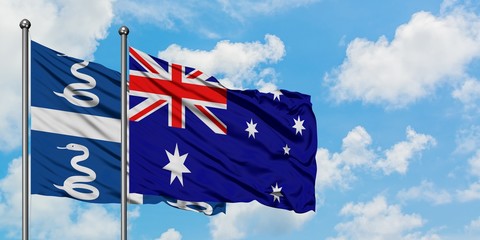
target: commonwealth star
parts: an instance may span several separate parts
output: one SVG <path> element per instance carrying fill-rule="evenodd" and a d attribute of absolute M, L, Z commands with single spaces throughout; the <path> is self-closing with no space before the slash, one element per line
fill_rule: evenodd
<path fill-rule="evenodd" d="M 172 184 L 176 177 L 180 182 L 183 187 L 183 173 L 191 173 L 189 169 L 184 164 L 186 159 L 188 155 L 188 153 L 185 154 L 180 156 L 178 148 L 178 144 L 176 144 L 175 150 L 173 155 L 169 152 L 166 149 L 165 151 L 169 160 L 169 163 L 162 168 L 171 172 L 171 175 L 170 184 Z"/>

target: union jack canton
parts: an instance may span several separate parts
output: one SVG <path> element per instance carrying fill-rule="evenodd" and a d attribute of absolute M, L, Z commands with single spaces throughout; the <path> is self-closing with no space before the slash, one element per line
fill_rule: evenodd
<path fill-rule="evenodd" d="M 145 98 L 142 102 L 130 109 L 130 120 L 136 122 L 140 121 L 162 107 L 168 106 L 168 126 L 178 128 L 185 128 L 185 107 L 193 113 L 214 132 L 218 134 L 226 134 L 227 130 L 226 125 L 207 108 L 227 109 L 227 90 L 217 82 L 215 78 L 205 75 L 202 71 L 176 64 L 169 64 L 165 61 L 159 59 L 153 58 L 147 54 L 130 47 L 131 64 L 141 66 L 143 71 L 130 69 L 130 95 Z"/>
<path fill-rule="evenodd" d="M 315 186 L 316 168 L 315 155 L 317 147 L 316 124 L 309 95 L 281 90 L 270 93 L 262 93 L 256 90 L 230 90 L 221 85 L 215 77 L 208 75 L 197 69 L 164 61 L 130 47 L 130 95 L 129 99 L 130 139 L 130 191 L 147 195 L 160 195 L 195 202 L 249 202 L 255 200 L 265 205 L 294 211 L 300 213 L 315 210 Z"/>

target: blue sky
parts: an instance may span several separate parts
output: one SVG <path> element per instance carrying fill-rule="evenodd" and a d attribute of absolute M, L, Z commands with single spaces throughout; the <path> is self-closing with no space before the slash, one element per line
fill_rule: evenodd
<path fill-rule="evenodd" d="M 218 77 L 226 85 L 238 88 L 256 88 L 266 91 L 285 89 L 311 95 L 318 128 L 317 175 L 316 186 L 317 212 L 301 214 L 269 208 L 256 203 L 228 204 L 226 215 L 209 217 L 202 214 L 174 209 L 165 205 L 129 206 L 130 239 L 477 239 L 480 235 L 480 63 L 480 5 L 474 1 L 438 0 L 410 1 L 296 0 L 232 1 L 228 0 L 204 1 L 132 1 L 128 0 L 104 1 L 5 0 L 0 2 L 0 26 L 2 30 L 1 58 L 3 75 L 1 79 L 0 100 L 0 239 L 19 239 L 21 228 L 20 179 L 21 31 L 17 24 L 24 18 L 30 18 L 32 39 L 59 51 L 81 58 L 92 60 L 119 71 L 119 26 L 126 25 L 130 28 L 129 45 L 168 60 L 196 67 Z M 119 239 L 119 206 L 86 204 L 68 199 L 32 196 L 31 239 Z"/>

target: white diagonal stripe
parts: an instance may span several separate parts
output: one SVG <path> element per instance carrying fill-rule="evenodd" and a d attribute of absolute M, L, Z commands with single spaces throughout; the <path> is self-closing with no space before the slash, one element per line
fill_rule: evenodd
<path fill-rule="evenodd" d="M 46 132 L 66 135 L 87 138 L 115 142 L 121 142 L 121 123 L 120 119 L 111 118 L 78 113 L 37 107 L 31 107 L 31 116 L 32 122 L 31 129 L 34 130 Z"/>

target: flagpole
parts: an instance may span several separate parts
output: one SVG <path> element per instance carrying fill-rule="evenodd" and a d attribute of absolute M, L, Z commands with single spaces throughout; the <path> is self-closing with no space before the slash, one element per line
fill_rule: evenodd
<path fill-rule="evenodd" d="M 128 125 L 127 118 L 127 64 L 127 37 L 129 30 L 126 26 L 122 26 L 119 30 L 119 33 L 121 37 L 121 240 L 127 240 L 127 196 L 128 192 L 127 181 L 127 129 Z"/>
<path fill-rule="evenodd" d="M 29 145 L 28 119 L 29 113 L 29 29 L 31 25 L 30 21 L 27 19 L 22 19 L 19 25 L 22 30 L 22 100 L 22 240 L 28 240 L 29 236 L 29 181 L 30 183 L 29 174 L 29 157 L 28 153 Z"/>

